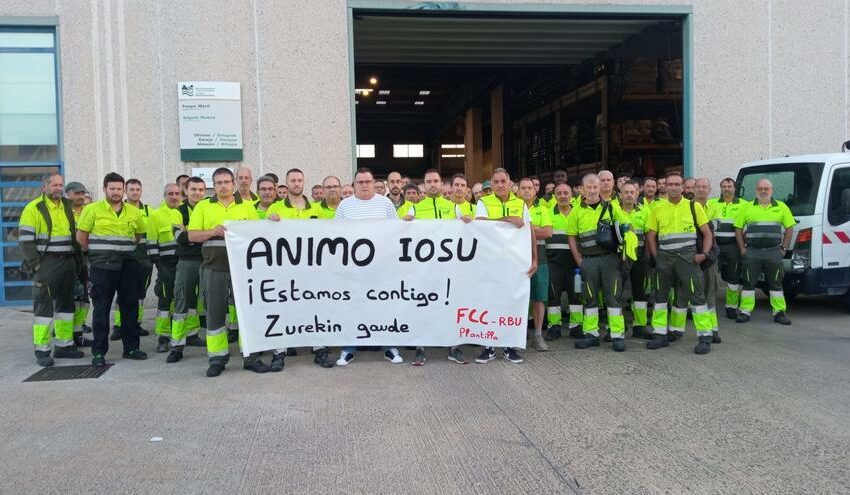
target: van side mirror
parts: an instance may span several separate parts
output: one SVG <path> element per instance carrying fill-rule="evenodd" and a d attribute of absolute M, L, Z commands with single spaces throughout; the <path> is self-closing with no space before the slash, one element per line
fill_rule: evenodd
<path fill-rule="evenodd" d="M 850 139 L 842 144 L 842 152 L 847 152 L 849 149 L 850 151 Z"/>

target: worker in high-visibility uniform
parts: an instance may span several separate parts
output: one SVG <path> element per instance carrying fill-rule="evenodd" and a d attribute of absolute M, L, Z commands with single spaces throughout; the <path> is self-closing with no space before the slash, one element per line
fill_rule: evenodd
<path fill-rule="evenodd" d="M 88 275 L 87 260 L 82 256 L 82 265 L 75 283 L 74 292 L 75 308 L 73 321 L 74 325 L 74 342 L 79 347 L 90 347 L 92 342 L 91 338 L 86 338 L 83 334 L 91 334 L 92 330 L 86 323 L 90 307 L 90 302 L 88 294 Z M 65 196 L 70 202 L 75 224 L 79 222 L 79 219 L 86 202 L 86 196 L 89 192 L 81 182 L 71 182 L 65 185 Z"/>
<path fill-rule="evenodd" d="M 280 220 L 318 219 L 320 210 L 319 203 L 310 201 L 304 193 L 305 178 L 302 170 L 294 168 L 287 171 L 285 178 L 288 192 L 287 197 L 271 206 L 268 211 L 267 218 L 275 221 Z M 279 349 L 274 350 L 270 368 L 274 372 L 282 371 L 284 365 L 284 359 L 286 355 L 296 356 L 297 352 L 295 348 Z M 325 356 L 326 364 L 331 363 L 329 357 Z M 317 347 L 313 351 L 317 351 L 325 348 Z"/>
<path fill-rule="evenodd" d="M 563 291 L 567 293 L 568 310 L 569 318 L 568 325 L 570 337 L 582 338 L 581 328 L 583 317 L 583 307 L 581 299 L 581 290 L 575 291 L 575 273 L 578 268 L 571 253 L 567 235 L 567 219 L 574 207 L 572 203 L 572 189 L 565 181 L 556 185 L 552 195 L 556 200 L 556 205 L 551 212 L 553 235 L 546 240 L 546 251 L 549 269 L 549 289 L 547 311 L 547 319 L 548 327 L 545 339 L 551 341 L 561 337 L 563 312 L 561 304 Z"/>
<path fill-rule="evenodd" d="M 176 253 L 178 260 L 176 268 L 174 288 L 174 308 L 172 313 L 170 351 L 166 359 L 167 364 L 179 362 L 183 357 L 184 346 L 204 347 L 205 343 L 199 338 L 199 331 L 206 325 L 202 326 L 199 313 L 200 295 L 199 285 L 200 281 L 200 269 L 202 261 L 202 244 L 188 241 L 187 227 L 193 210 L 204 198 L 206 191 L 206 185 L 203 179 L 198 177 L 190 177 L 186 185 L 186 200 L 176 208 L 180 214 L 179 222 L 173 226 L 176 244 Z"/>
<path fill-rule="evenodd" d="M 154 211 L 150 206 L 141 202 L 142 184 L 140 180 L 132 178 L 126 181 L 125 188 L 126 202 L 135 207 L 141 212 L 146 236 L 140 240 L 135 253 L 140 269 L 138 297 L 139 297 L 138 312 L 136 319 L 136 324 L 140 336 L 146 336 L 151 333 L 140 326 L 144 315 L 144 300 L 151 281 L 153 266 L 153 259 L 158 255 L 155 241 L 147 242 L 151 239 L 155 239 L 156 233 L 152 226 L 151 217 Z M 114 341 L 120 339 L 121 313 L 115 304 L 113 332 L 109 339 Z"/>
<path fill-rule="evenodd" d="M 600 198 L 600 181 L 598 175 L 593 173 L 583 176 L 583 197 L 581 203 L 574 208 L 567 219 L 566 231 L 571 252 L 576 264 L 581 270 L 583 296 L 584 298 L 583 337 L 575 341 L 575 347 L 581 349 L 599 346 L 599 321 L 600 291 L 607 310 L 608 322 L 613 350 L 622 353 L 625 349 L 625 321 L 620 304 L 620 295 L 622 288 L 619 256 L 616 251 L 611 251 L 596 243 L 597 231 L 600 222 L 609 222 L 616 229 L 618 224 L 627 224 L 628 219 L 618 207 Z"/>
<path fill-rule="evenodd" d="M 543 320 L 545 316 L 545 306 L 548 299 L 549 289 L 549 267 L 546 249 L 546 240 L 552 237 L 553 226 L 548 203 L 536 197 L 536 188 L 532 179 L 524 178 L 518 182 L 518 195 L 525 203 L 531 219 L 531 226 L 536 244 L 538 264 L 537 270 L 531 278 L 530 299 L 532 308 L 533 334 L 532 345 L 537 352 L 549 351 L 542 334 Z"/>
<path fill-rule="evenodd" d="M 707 217 L 701 205 L 695 203 L 691 211 L 691 201 L 683 197 L 683 177 L 677 173 L 671 173 L 665 178 L 667 198 L 651 210 L 646 225 L 646 247 L 651 259 L 650 264 L 655 261 L 654 294 L 655 302 L 652 315 L 653 339 L 646 343 L 649 350 L 668 346 L 668 297 L 673 288 L 682 291 L 676 302 L 681 301 L 682 307 L 675 305 L 669 318 L 670 331 L 684 332 L 689 304 L 692 309 L 694 323 L 699 341 L 693 351 L 698 354 L 709 353 L 712 340 L 712 320 L 705 300 L 703 275 L 700 267 L 712 245 L 712 237 Z M 697 228 L 703 234 L 702 246 L 697 246 Z"/>
<path fill-rule="evenodd" d="M 271 206 L 278 201 L 276 186 L 277 186 L 273 178 L 267 175 L 263 175 L 257 181 L 257 192 L 259 199 L 255 202 L 255 206 L 259 219 L 265 219 Z"/>
<path fill-rule="evenodd" d="M 474 220 L 475 214 L 475 205 L 471 203 L 467 200 L 469 188 L 467 177 L 461 173 L 455 173 L 451 179 L 451 184 L 452 190 L 450 200 L 458 206 L 458 211 L 462 217 L 467 217 Z"/>
<path fill-rule="evenodd" d="M 22 270 L 33 275 L 33 340 L 37 365 L 46 367 L 54 364 L 54 358 L 83 358 L 83 352 L 75 347 L 73 337 L 74 299 L 74 285 L 81 267 L 82 260 L 75 239 L 75 223 L 70 200 L 63 198 L 63 177 L 57 173 L 50 173 L 42 181 L 42 194 L 24 207 L 19 222 L 19 240 L 23 256 Z M 50 333 L 51 325 L 55 334 L 53 359 L 50 350 Z"/>
<path fill-rule="evenodd" d="M 425 198 L 412 205 L 403 218 L 404 221 L 421 220 L 454 220 L 461 219 L 467 223 L 472 220 L 471 216 L 462 214 L 458 205 L 442 196 L 442 180 L 438 170 L 430 169 L 424 173 L 423 180 L 426 194 Z M 467 361 L 459 346 L 453 346 L 448 349 L 447 359 L 458 364 L 466 364 Z M 424 347 L 417 347 L 412 364 L 414 366 L 423 366 L 426 361 L 426 355 Z M 461 176 L 464 182 L 466 177 Z"/>
<path fill-rule="evenodd" d="M 209 378 L 219 376 L 225 368 L 230 356 L 227 329 L 228 306 L 232 300 L 232 287 L 224 235 L 226 230 L 222 223 L 227 220 L 258 220 L 256 210 L 251 202 L 243 200 L 241 196 L 234 194 L 234 175 L 228 168 L 220 167 L 213 174 L 215 196 L 198 203 L 192 213 L 188 227 L 188 238 L 190 242 L 202 243 L 203 262 L 200 273 L 200 283 L 207 315 L 208 328 L 206 341 L 210 365 L 206 373 Z M 244 358 L 242 367 L 257 373 L 266 373 L 270 368 L 255 354 Z"/>
<path fill-rule="evenodd" d="M 725 313 L 727 318 L 732 319 L 736 318 L 740 301 L 741 256 L 735 238 L 735 230 L 734 223 L 747 202 L 735 196 L 735 183 L 733 179 L 727 177 L 720 182 L 721 194 L 719 198 L 709 199 L 708 204 L 712 212 L 708 219 L 713 222 L 715 227 L 715 237 L 719 248 L 718 263 L 720 278 L 727 284 L 725 292 Z"/>
<path fill-rule="evenodd" d="M 745 205 L 735 222 L 736 240 L 742 259 L 742 289 L 739 313 L 735 320 L 739 323 L 749 321 L 751 314 L 755 307 L 755 284 L 762 273 L 768 287 L 774 322 L 784 325 L 790 325 L 791 321 L 786 314 L 787 308 L 783 288 L 784 271 L 783 260 L 790 244 L 796 220 L 786 204 L 772 198 L 773 186 L 768 179 L 760 179 L 756 185 L 756 200 Z"/>
<path fill-rule="evenodd" d="M 622 185 L 620 192 L 620 209 L 627 218 L 627 222 L 637 237 L 638 245 L 638 254 L 636 260 L 626 262 L 626 271 L 628 283 L 628 294 L 623 293 L 622 304 L 625 305 L 630 299 L 633 317 L 632 336 L 636 338 L 649 338 L 650 336 L 646 329 L 648 322 L 648 303 L 650 292 L 649 262 L 644 250 L 646 222 L 649 214 L 649 207 L 643 204 L 637 204 L 639 183 L 629 180 Z"/>
<path fill-rule="evenodd" d="M 400 206 L 396 209 L 399 218 L 402 219 L 406 216 L 410 208 L 420 200 L 418 187 L 414 184 L 408 184 L 402 188 L 402 195 L 403 201 Z"/>
<path fill-rule="evenodd" d="M 507 222 L 519 228 L 532 221 L 526 205 L 524 201 L 513 194 L 510 189 L 510 175 L 504 168 L 498 168 L 493 171 L 491 180 L 484 182 L 484 190 L 491 190 L 492 192 L 481 197 L 476 206 L 476 219 Z M 530 238 L 532 257 L 532 262 L 527 274 L 530 278 L 536 272 L 538 263 L 536 241 L 532 229 Z M 495 359 L 496 353 L 492 347 L 485 347 L 482 352 L 476 359 L 476 363 L 483 364 Z M 514 348 L 503 348 L 503 358 L 513 363 L 520 363 L 524 360 Z"/>
<path fill-rule="evenodd" d="M 122 319 L 119 334 L 123 344 L 123 358 L 133 360 L 144 360 L 148 355 L 139 349 L 139 327 L 137 321 L 140 284 L 140 272 L 138 258 L 135 254 L 139 246 L 146 246 L 146 225 L 139 209 L 124 201 L 125 184 L 123 177 L 116 173 L 108 173 L 103 180 L 104 199 L 87 205 L 80 218 L 76 235 L 81 248 L 89 253 L 91 290 L 90 294 L 93 308 L 92 323 L 94 337 L 92 347 L 92 366 L 105 367 L 109 341 L 109 313 L 112 302 L 116 295 Z"/>
<path fill-rule="evenodd" d="M 704 285 L 704 293 L 712 324 L 712 344 L 718 344 L 722 342 L 719 332 L 719 323 L 716 308 L 718 277 L 718 267 L 716 262 L 707 266 L 704 263 L 701 267 L 703 275 Z M 711 184 L 709 178 L 696 178 L 694 185 L 694 201 L 703 207 L 709 220 L 709 225 L 713 233 L 716 231 L 715 224 L 712 219 L 718 216 L 716 203 L 710 203 L 708 199 L 711 191 Z"/>
<path fill-rule="evenodd" d="M 334 176 L 327 176 L 323 181 L 322 185 L 325 191 L 325 198 L 319 203 L 318 210 L 318 215 L 319 219 L 334 219 L 335 217 L 336 209 L 341 201 L 341 183 L 338 177 Z"/>
<path fill-rule="evenodd" d="M 158 299 L 155 323 L 155 330 L 157 337 L 157 353 L 168 352 L 172 329 L 172 307 L 178 259 L 177 254 L 177 245 L 174 233 L 174 225 L 182 225 L 182 215 L 178 209 L 181 201 L 181 195 L 179 187 L 176 183 L 168 183 L 164 188 L 164 195 L 165 203 L 154 212 L 150 220 L 156 237 L 148 242 L 157 244 L 158 255 L 154 260 L 157 271 L 157 278 L 154 288 L 154 292 Z"/>

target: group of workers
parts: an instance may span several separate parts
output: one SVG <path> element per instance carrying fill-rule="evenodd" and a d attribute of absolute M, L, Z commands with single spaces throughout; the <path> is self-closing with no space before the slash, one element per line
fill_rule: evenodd
<path fill-rule="evenodd" d="M 426 170 L 420 184 L 393 171 L 381 182 L 367 169 L 359 169 L 350 185 L 330 175 L 305 195 L 305 172 L 290 168 L 282 183 L 275 174 L 264 174 L 255 181 L 250 167 L 240 167 L 235 174 L 229 168 L 217 168 L 212 177 L 214 193 L 208 196 L 205 179 L 183 175 L 164 186 L 162 203 L 156 208 L 141 202 L 142 182 L 109 172 L 102 180 L 103 199 L 89 203 L 89 192 L 80 182 L 65 183 L 61 174 L 49 173 L 42 182 L 42 194 L 26 205 L 20 218 L 19 239 L 24 259 L 21 269 L 32 275 L 34 308 L 33 341 L 38 365 L 54 366 L 54 359 L 84 358 L 81 347 L 91 346 L 92 366 L 105 366 L 110 341 L 122 340 L 124 360 L 145 360 L 148 356 L 140 347 L 143 302 L 155 270 L 157 352 L 167 353 L 166 363 L 181 362 L 185 346 L 207 347 L 209 377 L 219 376 L 228 364 L 231 344 L 238 342 L 238 327 L 224 237 L 226 220 L 286 221 L 296 219 L 341 219 L 503 221 L 520 228 L 529 223 L 533 258 L 529 270 L 532 331 L 529 345 L 539 352 L 548 350 L 547 342 L 569 335 L 580 350 L 600 346 L 600 338 L 618 352 L 626 350 L 627 319 L 624 310 L 630 309 L 632 338 L 647 339 L 647 349 L 660 349 L 683 337 L 689 311 L 699 340 L 693 352 L 706 355 L 720 339 L 715 303 L 720 279 L 725 283 L 725 316 L 744 324 L 754 311 L 756 285 L 764 281 L 776 323 L 790 325 L 783 293 L 783 260 L 789 250 L 795 219 L 786 205 L 772 197 L 772 186 L 766 178 L 758 181 L 755 198 L 736 198 L 734 181 L 728 177 L 720 182 L 720 197 L 710 198 L 711 182 L 704 178 L 684 178 L 679 172 L 639 181 L 604 170 L 584 175 L 578 182 L 569 182 L 565 170 L 555 171 L 544 186 L 536 176 L 513 181 L 505 169 L 495 169 L 489 180 L 471 185 L 462 173 L 444 179 L 437 170 Z M 257 353 L 243 359 L 243 368 L 258 373 L 283 370 L 285 356 L 298 353 L 293 349 L 276 349 L 268 366 Z M 324 368 L 349 365 L 356 349 L 344 347 L 335 361 L 326 347 L 312 348 L 315 363 Z M 461 365 L 469 362 L 460 347 L 450 347 L 446 358 Z M 384 357 L 393 364 L 405 361 L 397 348 L 384 348 Z M 496 349 L 486 347 L 474 360 L 484 364 L 496 358 Z M 516 364 L 523 360 L 517 349 L 507 348 L 500 354 Z M 416 348 L 412 364 L 425 365 L 426 349 Z M 91 306 L 91 328 L 85 324 Z M 116 308 L 110 334 L 110 314 Z"/>

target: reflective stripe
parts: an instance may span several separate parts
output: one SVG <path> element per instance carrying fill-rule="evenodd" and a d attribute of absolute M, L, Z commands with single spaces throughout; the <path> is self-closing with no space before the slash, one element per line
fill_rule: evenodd
<path fill-rule="evenodd" d="M 18 241 L 21 242 L 31 242 L 35 240 L 35 238 L 34 234 L 24 233 L 19 233 Z"/>
<path fill-rule="evenodd" d="M 760 238 L 768 238 L 781 239 L 782 235 L 775 233 L 750 232 L 747 232 L 747 238 L 751 239 Z"/>
<path fill-rule="evenodd" d="M 654 310 L 655 311 L 667 311 L 668 307 L 667 303 L 655 303 Z"/>
<path fill-rule="evenodd" d="M 772 298 L 784 298 L 784 293 L 783 289 L 778 291 L 769 291 L 769 297 Z"/>
<path fill-rule="evenodd" d="M 635 301 L 634 300 L 633 305 L 635 309 L 647 309 L 648 305 L 648 302 L 644 301 Z"/>
<path fill-rule="evenodd" d="M 622 314 L 622 309 L 620 308 L 613 308 L 609 307 L 608 309 L 607 307 L 607 313 L 609 317 L 612 316 L 621 316 Z"/>
<path fill-rule="evenodd" d="M 692 308 L 695 314 L 696 313 L 705 313 L 709 311 L 709 309 L 707 305 L 699 305 Z"/>
<path fill-rule="evenodd" d="M 547 313 L 548 314 L 550 315 L 555 314 L 560 314 L 561 312 L 561 308 L 557 306 L 546 307 Z"/>
<path fill-rule="evenodd" d="M 545 240 L 537 240 L 536 243 L 538 246 L 547 244 Z"/>
<path fill-rule="evenodd" d="M 718 238 L 733 238 L 735 237 L 735 233 L 733 232 L 719 231 L 719 230 L 715 232 L 715 236 Z"/>
<path fill-rule="evenodd" d="M 728 284 L 727 287 L 728 290 L 732 291 L 736 291 L 740 290 L 741 286 L 736 284 Z"/>
<path fill-rule="evenodd" d="M 90 251 L 112 251 L 131 252 L 135 251 L 136 247 L 132 245 L 114 245 L 110 244 L 104 245 L 91 245 L 90 243 L 89 248 Z"/>
<path fill-rule="evenodd" d="M 226 244 L 224 240 L 207 240 L 209 241 L 205 241 L 202 245 L 204 247 L 226 247 Z"/>
<path fill-rule="evenodd" d="M 572 313 L 577 313 L 582 312 L 583 308 L 583 306 L 581 305 L 570 305 L 569 307 L 569 311 Z"/>
<path fill-rule="evenodd" d="M 553 230 L 553 235 L 567 235 L 565 230 Z"/>
<path fill-rule="evenodd" d="M 39 325 L 48 326 L 52 323 L 53 319 L 52 317 L 34 317 L 34 325 Z"/>
<path fill-rule="evenodd" d="M 90 242 L 94 240 L 100 241 L 113 242 L 134 242 L 134 240 L 129 237 L 123 236 L 104 236 L 100 235 L 90 234 L 89 238 Z"/>
<path fill-rule="evenodd" d="M 36 228 L 25 225 L 20 225 L 19 228 L 19 232 L 25 232 L 33 234 L 37 233 L 35 229 Z"/>
<path fill-rule="evenodd" d="M 58 245 L 60 246 L 49 245 L 46 249 L 41 252 L 73 252 L 73 247 L 69 245 Z"/>
<path fill-rule="evenodd" d="M 214 336 L 219 335 L 226 332 L 226 327 L 221 327 L 221 328 L 213 330 L 212 329 L 207 331 L 207 336 Z"/>
<path fill-rule="evenodd" d="M 584 314 L 587 316 L 597 316 L 598 314 L 598 308 L 594 307 L 595 308 L 584 308 Z"/>
<path fill-rule="evenodd" d="M 568 250 L 570 249 L 569 244 L 557 243 L 553 243 L 551 244 L 547 244 L 547 249 L 556 250 Z"/>
<path fill-rule="evenodd" d="M 660 250 L 670 251 L 697 245 L 696 244 L 696 233 L 677 233 L 675 234 L 666 234 L 658 236 L 659 240 L 658 246 Z"/>

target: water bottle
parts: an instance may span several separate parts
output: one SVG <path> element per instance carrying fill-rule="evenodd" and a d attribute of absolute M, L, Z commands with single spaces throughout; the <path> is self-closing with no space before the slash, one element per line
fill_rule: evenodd
<path fill-rule="evenodd" d="M 574 290 L 576 294 L 582 294 L 582 280 L 580 268 L 576 268 L 574 271 Z"/>

